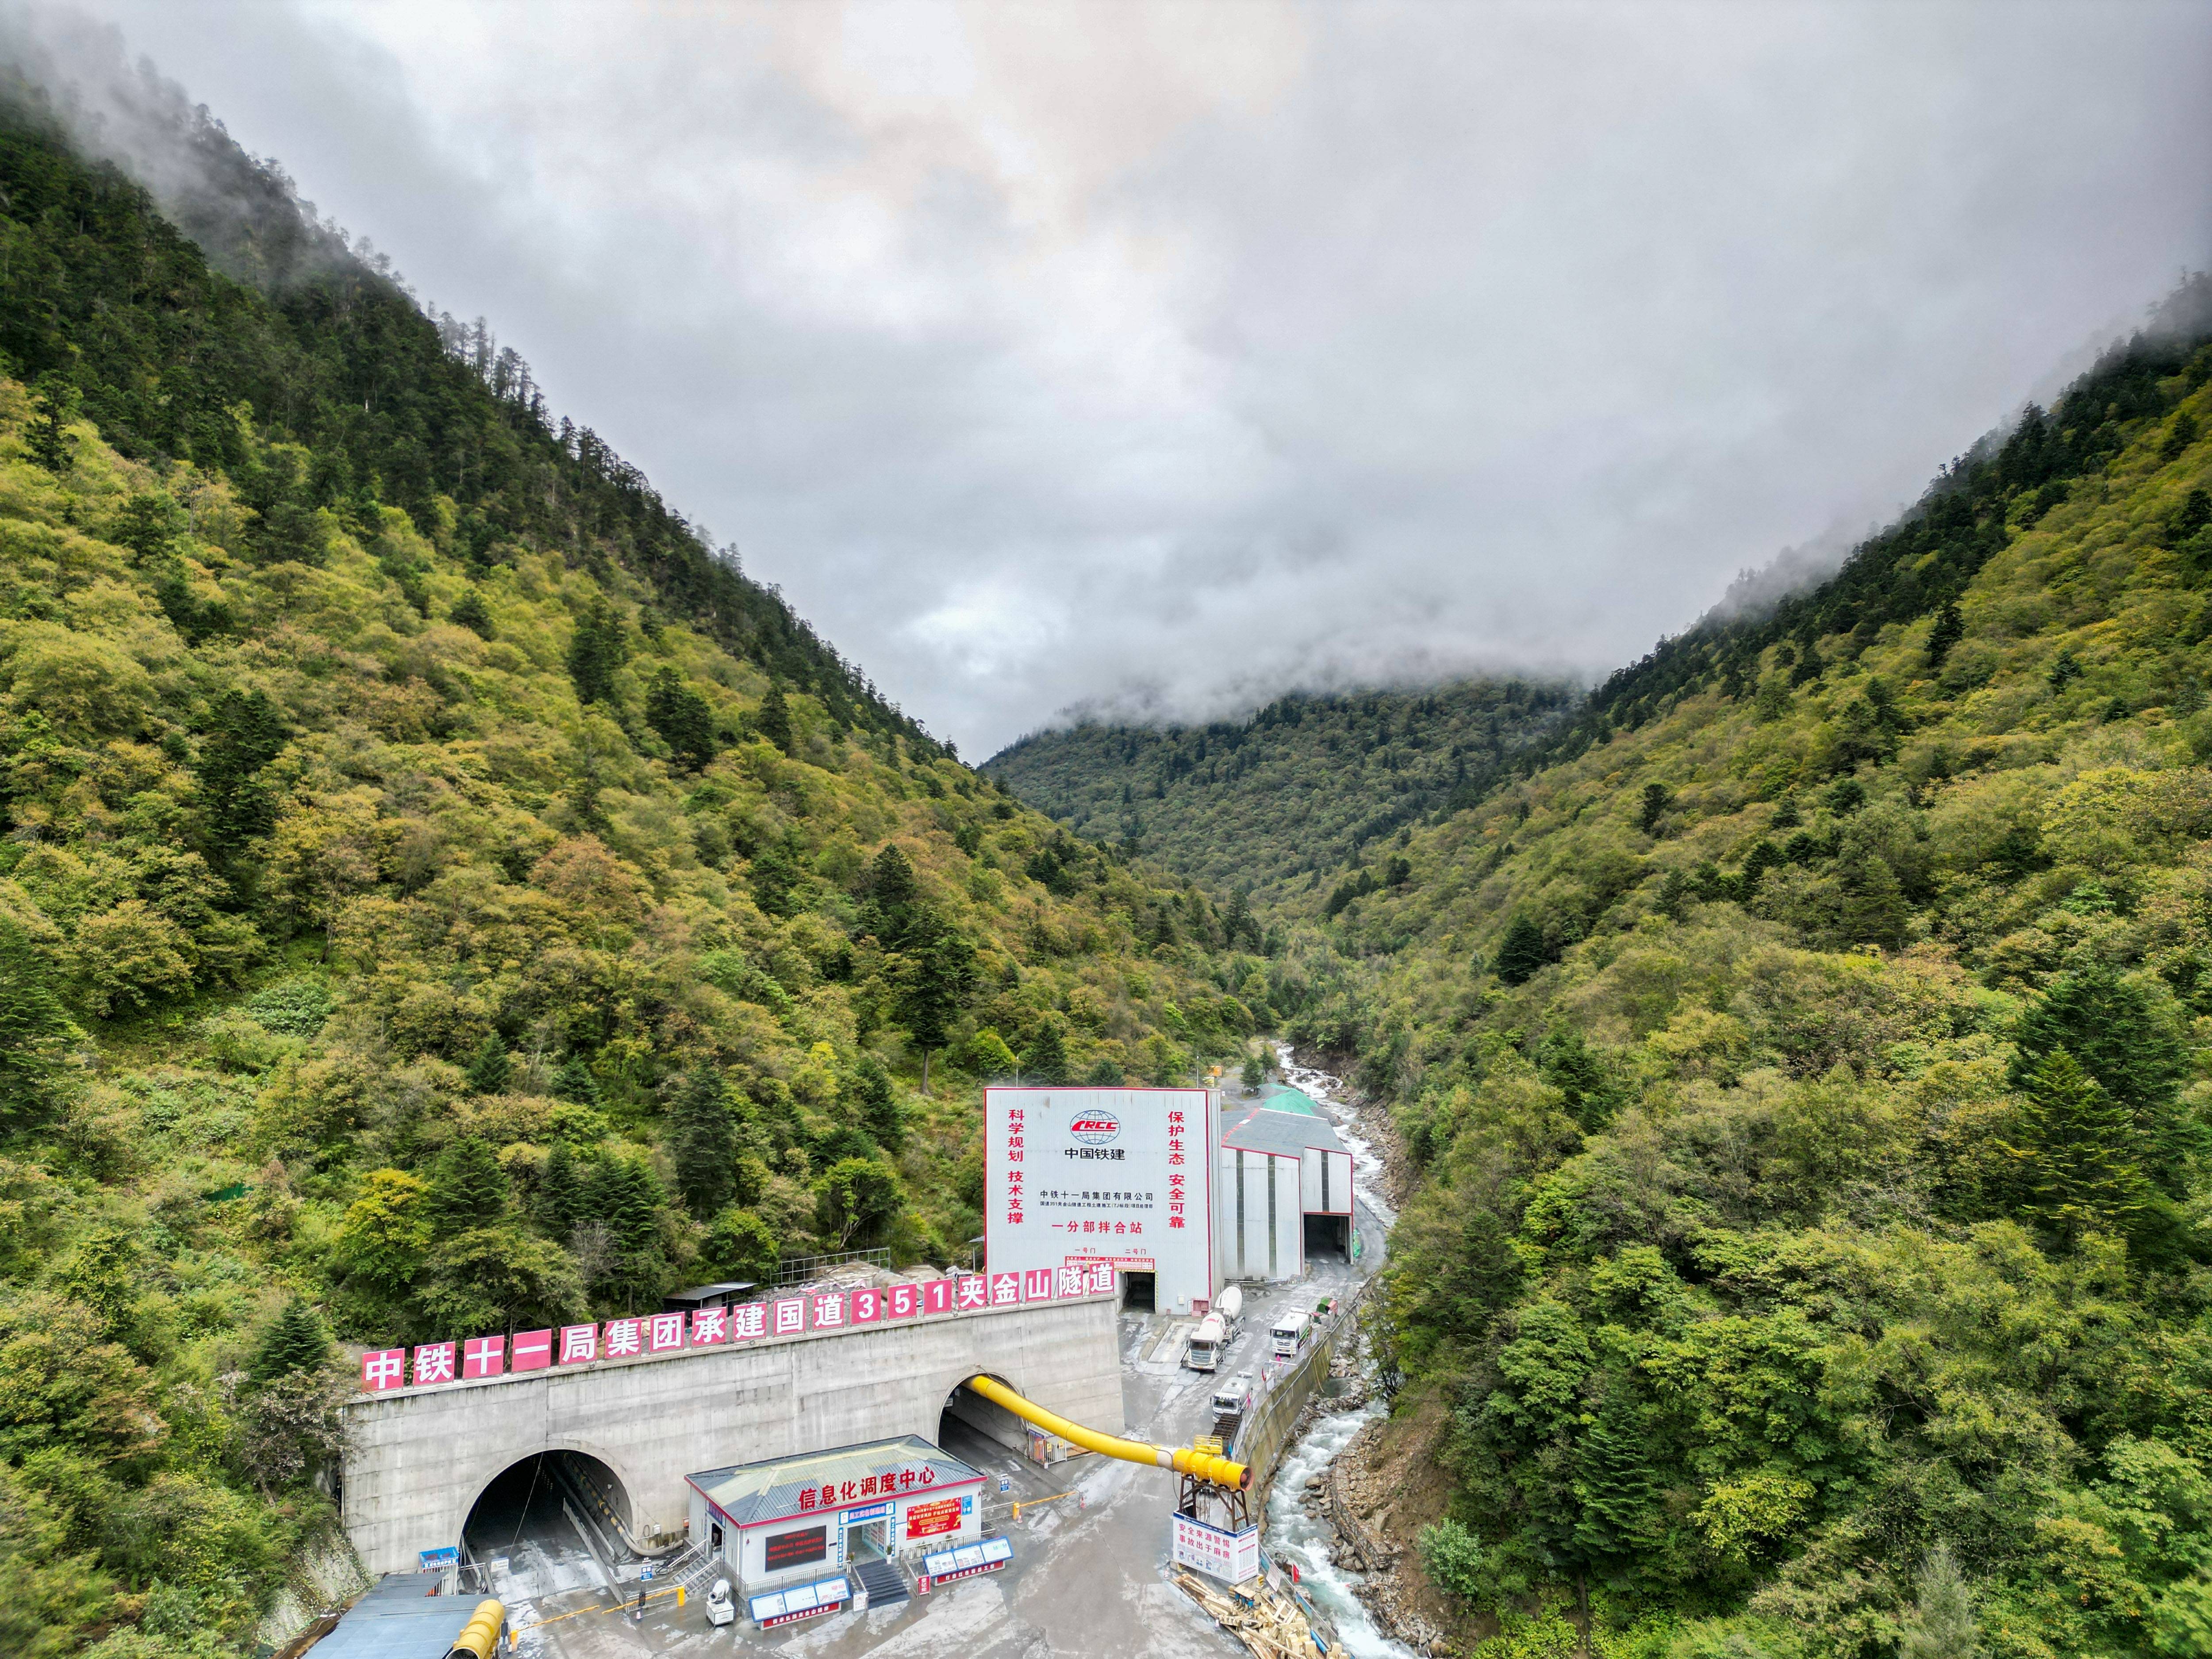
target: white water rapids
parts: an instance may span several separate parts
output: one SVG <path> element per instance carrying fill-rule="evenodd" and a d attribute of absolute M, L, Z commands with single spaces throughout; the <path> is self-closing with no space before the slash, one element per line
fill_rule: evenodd
<path fill-rule="evenodd" d="M 1336 1566 L 1328 1557 L 1334 1528 L 1307 1514 L 1303 1506 L 1305 1482 L 1328 1467 L 1364 1425 L 1384 1413 L 1379 1401 L 1320 1419 L 1287 1454 L 1272 1488 L 1267 1508 L 1267 1542 L 1270 1558 L 1286 1569 L 1296 1565 L 1302 1589 L 1334 1624 L 1345 1650 L 1355 1659 L 1419 1659 L 1413 1650 L 1382 1634 L 1353 1590 L 1363 1576 Z M 1368 1141 L 1348 1127 L 1351 1114 L 1337 1092 L 1343 1086 L 1337 1076 L 1296 1063 L 1288 1044 L 1278 1044 L 1279 1066 L 1285 1080 L 1319 1103 L 1353 1157 L 1358 1202 L 1387 1229 L 1395 1220 L 1395 1212 L 1377 1191 L 1383 1164 Z"/>

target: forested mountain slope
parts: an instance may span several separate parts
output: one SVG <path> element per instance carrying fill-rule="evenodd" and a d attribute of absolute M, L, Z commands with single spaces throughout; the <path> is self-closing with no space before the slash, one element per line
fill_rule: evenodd
<path fill-rule="evenodd" d="M 1976 1651 L 2011 1656 L 2212 1652 L 2212 1182 L 2206 1109 L 2212 1105 L 2212 286 L 2198 279 L 2057 403 L 1948 469 L 1918 510 L 1773 617 L 1710 625 L 1613 679 L 1536 771 L 1391 850 L 1405 869 L 1326 916 L 1316 893 L 1291 947 L 1318 992 L 1294 1027 L 1304 1040 L 1356 1055 L 1366 1085 L 1389 1100 L 1425 1174 L 1395 1237 L 1389 1292 L 1401 1437 L 1425 1437 L 1452 1478 L 1449 1516 L 1425 1535 L 1427 1566 L 1498 1654 L 1565 1651 L 1585 1606 L 1599 1653 L 1879 1656 Z"/>
<path fill-rule="evenodd" d="M 986 763 L 984 769 L 1030 803 L 1090 839 L 1118 843 L 1224 893 L 1247 891 L 1257 903 L 1284 898 L 1358 855 L 1365 846 L 1427 816 L 1474 804 L 1510 772 L 1515 756 L 1563 725 L 1576 700 L 1565 686 L 1477 679 L 1422 691 L 1285 696 L 1244 720 L 1161 728 L 1086 722 L 1025 737 Z"/>
<path fill-rule="evenodd" d="M 19 87 L 0 119 L 0 1651 L 116 1658 L 242 1652 L 307 1545 L 328 1534 L 329 1336 L 380 1342 L 492 1331 L 653 1304 L 671 1282 L 773 1273 L 781 1255 L 886 1244 L 901 1261 L 963 1259 L 980 1200 L 978 1078 L 1024 1058 L 1030 1075 L 1170 1081 L 1243 1038 L 1253 1016 L 1229 988 L 1258 983 L 1201 894 L 1145 878 L 1014 803 L 889 708 L 776 599 L 719 559 L 604 446 L 544 415 L 508 360 L 468 361 L 388 278 L 322 237 L 314 259 L 268 261 L 265 290 L 219 275 L 125 178 L 76 158 Z M 231 157 L 258 193 L 228 247 L 265 246 L 293 211 L 281 182 Z"/>

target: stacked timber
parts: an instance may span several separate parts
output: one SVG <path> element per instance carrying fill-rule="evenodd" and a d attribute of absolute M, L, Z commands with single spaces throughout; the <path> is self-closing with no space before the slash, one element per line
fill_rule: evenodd
<path fill-rule="evenodd" d="M 1328 1659 L 1349 1659 L 1343 1648 L 1334 1641 L 1317 1638 L 1303 1609 L 1259 1577 L 1237 1587 L 1233 1594 L 1223 1594 L 1188 1571 L 1178 1573 L 1175 1581 L 1223 1629 L 1236 1637 L 1256 1659 L 1306 1659 L 1325 1650 Z"/>

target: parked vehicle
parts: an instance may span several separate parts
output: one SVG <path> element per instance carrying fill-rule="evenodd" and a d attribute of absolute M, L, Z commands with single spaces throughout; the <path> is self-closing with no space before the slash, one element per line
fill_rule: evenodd
<path fill-rule="evenodd" d="M 1233 1454 L 1243 1420 L 1251 1411 L 1256 1395 L 1254 1374 L 1244 1370 L 1235 1375 L 1225 1385 L 1218 1386 L 1211 1397 L 1213 1419 L 1212 1435 L 1221 1442 L 1224 1455 Z"/>
<path fill-rule="evenodd" d="M 1279 1358 L 1294 1357 L 1302 1351 L 1312 1333 L 1313 1324 L 1310 1314 L 1301 1310 L 1285 1313 L 1278 1317 L 1272 1329 L 1273 1353 Z"/>
<path fill-rule="evenodd" d="M 1217 1370 L 1221 1352 L 1227 1346 L 1228 1336 L 1224 1320 L 1218 1313 L 1209 1313 L 1200 1323 L 1188 1340 L 1182 1360 L 1183 1367 L 1205 1371 Z"/>
<path fill-rule="evenodd" d="M 1228 1334 L 1233 1338 L 1240 1326 L 1243 1306 L 1242 1291 L 1238 1286 L 1232 1285 L 1224 1289 L 1214 1304 L 1212 1311 L 1220 1316 Z"/>

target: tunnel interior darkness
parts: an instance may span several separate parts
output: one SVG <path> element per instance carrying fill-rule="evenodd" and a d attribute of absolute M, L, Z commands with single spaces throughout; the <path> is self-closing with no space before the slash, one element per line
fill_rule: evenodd
<path fill-rule="evenodd" d="M 963 1384 L 951 1391 L 940 1412 L 933 1443 L 971 1465 L 1001 1449 L 1025 1456 L 1029 1449 L 1028 1425 L 1012 1413 L 971 1391 Z"/>
<path fill-rule="evenodd" d="M 561 1449 L 528 1456 L 508 1467 L 487 1486 L 473 1505 L 463 1529 L 462 1541 L 468 1558 L 478 1561 L 510 1554 L 527 1540 L 568 1542 L 577 1538 L 563 1507 L 594 1524 L 608 1552 L 618 1557 L 629 1553 L 618 1528 L 628 1528 L 631 1516 L 629 1496 L 619 1478 L 605 1462 L 580 1452 Z"/>

